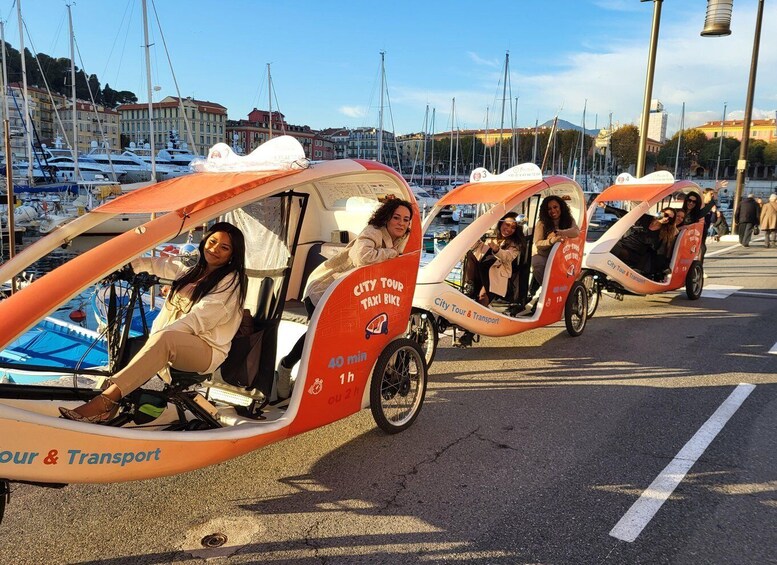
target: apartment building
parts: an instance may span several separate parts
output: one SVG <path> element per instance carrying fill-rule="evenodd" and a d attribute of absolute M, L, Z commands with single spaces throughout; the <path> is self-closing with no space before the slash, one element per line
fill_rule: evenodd
<path fill-rule="evenodd" d="M 152 115 L 155 149 L 162 149 L 168 146 L 177 134 L 181 142 L 194 146 L 188 148 L 198 155 L 207 155 L 208 150 L 216 143 L 227 141 L 226 127 L 227 117 L 227 109 L 220 104 L 208 101 L 197 100 L 190 97 L 182 98 L 169 96 L 160 101 L 152 104 Z M 120 131 L 128 140 L 141 146 L 150 140 L 149 108 L 147 104 L 123 104 L 117 108 L 120 118 Z"/>

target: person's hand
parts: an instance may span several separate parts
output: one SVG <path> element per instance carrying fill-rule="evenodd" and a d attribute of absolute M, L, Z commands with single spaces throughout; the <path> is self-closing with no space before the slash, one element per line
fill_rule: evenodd
<path fill-rule="evenodd" d="M 720 180 L 718 181 L 717 181 L 714 190 L 716 194 L 720 189 L 725 188 L 728 186 L 728 180 Z"/>
<path fill-rule="evenodd" d="M 598 207 L 601 208 L 605 208 L 606 204 L 602 201 L 601 201 L 599 202 L 598 203 Z"/>
<path fill-rule="evenodd" d="M 487 243 L 487 244 L 493 252 L 497 252 L 499 249 L 499 245 L 493 240 L 489 240 Z"/>

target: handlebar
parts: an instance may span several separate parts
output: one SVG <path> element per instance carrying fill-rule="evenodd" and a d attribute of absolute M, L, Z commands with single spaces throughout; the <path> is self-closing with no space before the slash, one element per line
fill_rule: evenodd
<path fill-rule="evenodd" d="M 106 284 L 111 284 L 122 281 L 126 282 L 143 290 L 147 289 L 154 285 L 159 284 L 165 285 L 174 282 L 168 279 L 163 279 L 150 273 L 146 272 L 135 273 L 130 264 L 128 264 L 108 275 L 105 279 Z"/>

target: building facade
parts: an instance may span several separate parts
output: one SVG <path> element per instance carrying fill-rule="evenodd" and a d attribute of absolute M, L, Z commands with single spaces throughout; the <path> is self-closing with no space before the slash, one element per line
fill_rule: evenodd
<path fill-rule="evenodd" d="M 33 86 L 28 86 L 28 103 L 33 129 L 33 145 L 36 149 L 43 145 L 51 147 L 61 144 L 71 148 L 73 139 L 73 116 L 71 99 L 56 93 L 49 94 L 46 90 Z M 119 113 L 113 109 L 81 100 L 77 100 L 75 114 L 77 138 L 76 143 L 78 151 L 84 153 L 88 152 L 93 142 L 101 143 L 106 141 L 112 147 L 119 147 Z M 27 145 L 23 115 L 24 109 L 22 85 L 15 83 L 9 85 L 8 102 L 12 152 L 18 159 L 26 159 Z"/>
<path fill-rule="evenodd" d="M 160 101 L 152 104 L 152 114 L 155 149 L 162 149 L 169 146 L 177 135 L 183 144 L 194 146 L 188 148 L 197 155 L 205 155 L 214 144 L 220 142 L 228 142 L 226 134 L 227 108 L 217 103 L 198 100 L 188 97 L 183 99 L 169 96 Z M 141 146 L 149 141 L 150 137 L 149 133 L 150 127 L 148 104 L 123 104 L 117 108 L 120 118 L 120 131 L 129 141 Z"/>
<path fill-rule="evenodd" d="M 226 135 L 229 142 L 238 154 L 247 154 L 272 137 L 283 135 L 289 135 L 298 140 L 304 149 L 306 157 L 313 160 L 326 160 L 334 158 L 334 143 L 330 140 L 321 136 L 307 125 L 303 126 L 288 124 L 283 114 L 274 110 L 271 116 L 269 111 L 261 110 L 254 108 L 245 120 L 228 120 L 226 124 Z"/>
<path fill-rule="evenodd" d="M 107 146 L 113 149 L 120 149 L 120 136 L 119 113 L 115 110 L 99 105 L 94 105 L 90 102 L 76 100 L 76 114 L 77 138 L 76 145 L 79 153 L 88 153 L 91 148 L 97 146 Z M 65 125 L 64 130 L 64 140 L 66 145 L 72 147 L 73 127 L 73 116 L 72 105 L 70 101 L 65 101 L 58 109 L 59 115 Z M 54 144 L 60 136 L 54 136 Z"/>
<path fill-rule="evenodd" d="M 704 132 L 708 139 L 716 139 L 721 136 L 732 138 L 741 141 L 744 127 L 744 120 L 729 120 L 721 121 L 719 120 L 706 123 L 695 128 Z M 775 119 L 763 119 L 761 120 L 752 120 L 750 124 L 750 139 L 762 140 L 769 143 L 777 140 L 777 124 Z"/>
<path fill-rule="evenodd" d="M 666 142 L 667 121 L 668 117 L 663 105 L 659 100 L 651 100 L 649 116 L 647 137 L 662 145 Z"/>

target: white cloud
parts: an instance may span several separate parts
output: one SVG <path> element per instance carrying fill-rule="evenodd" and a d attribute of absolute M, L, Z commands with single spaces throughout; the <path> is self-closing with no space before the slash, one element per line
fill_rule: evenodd
<path fill-rule="evenodd" d="M 367 111 L 366 107 L 362 106 L 342 106 L 338 108 L 339 112 L 344 115 L 351 118 L 361 118 L 367 116 Z"/>
<path fill-rule="evenodd" d="M 500 60 L 496 59 L 485 59 L 481 57 L 476 53 L 468 50 L 467 55 L 476 65 L 485 66 L 493 68 L 499 68 L 501 64 Z"/>

